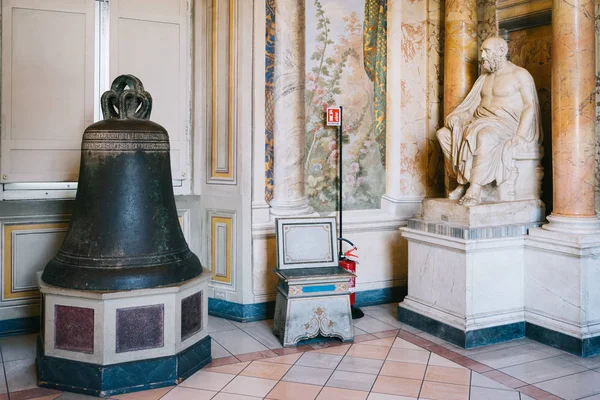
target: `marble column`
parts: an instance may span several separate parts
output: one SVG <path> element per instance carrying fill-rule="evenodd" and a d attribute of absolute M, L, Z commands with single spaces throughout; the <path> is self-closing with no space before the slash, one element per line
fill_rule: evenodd
<path fill-rule="evenodd" d="M 462 102 L 472 87 L 478 75 L 478 65 L 477 36 L 478 24 L 476 0 L 445 0 L 445 37 L 444 60 L 444 118 Z M 446 160 L 446 190 L 450 191 L 456 186 L 455 179 L 449 172 L 452 168 Z"/>
<path fill-rule="evenodd" d="M 552 10 L 552 138 L 553 176 L 553 211 L 546 229 L 571 232 L 575 229 L 581 231 L 598 231 L 598 220 L 595 210 L 594 188 L 595 162 L 595 41 L 594 18 L 594 0 L 554 0 Z"/>
<path fill-rule="evenodd" d="M 427 37 L 427 1 L 408 2 L 400 0 L 390 0 L 388 4 L 387 23 L 387 86 L 386 139 L 386 193 L 382 196 L 381 209 L 399 217 L 411 217 L 420 212 L 422 201 L 425 196 L 425 182 L 427 170 Z"/>
<path fill-rule="evenodd" d="M 305 0 L 278 0 L 276 7 L 274 82 L 274 189 L 273 198 L 270 203 L 272 215 L 277 216 L 297 215 L 311 213 L 305 193 L 305 176 L 304 172 L 305 154 Z"/>
<path fill-rule="evenodd" d="M 477 29 L 478 25 L 477 14 L 477 0 L 446 0 L 445 5 L 445 38 L 444 61 L 444 115 L 446 116 L 456 108 L 465 98 L 478 76 L 477 71 L 478 58 L 477 45 Z"/>

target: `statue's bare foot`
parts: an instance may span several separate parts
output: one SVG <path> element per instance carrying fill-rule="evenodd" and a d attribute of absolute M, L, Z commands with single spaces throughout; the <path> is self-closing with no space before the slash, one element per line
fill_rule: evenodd
<path fill-rule="evenodd" d="M 469 188 L 466 192 L 464 196 L 459 200 L 459 204 L 463 205 L 468 207 L 473 206 L 480 204 L 481 200 L 481 186 L 476 184 L 471 184 Z"/>
<path fill-rule="evenodd" d="M 462 205 L 468 207 L 474 206 L 480 204 L 480 203 L 481 202 L 474 198 L 464 196 L 458 203 Z"/>
<path fill-rule="evenodd" d="M 466 187 L 466 185 L 461 185 L 459 184 L 454 190 L 449 193 L 448 198 L 448 199 L 453 200 L 458 200 L 462 198 L 465 193 Z"/>

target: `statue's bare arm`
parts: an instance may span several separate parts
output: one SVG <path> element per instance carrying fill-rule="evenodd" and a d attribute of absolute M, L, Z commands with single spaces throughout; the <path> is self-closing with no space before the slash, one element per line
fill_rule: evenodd
<path fill-rule="evenodd" d="M 535 94 L 535 86 L 532 77 L 524 69 L 516 72 L 519 89 L 523 104 L 523 111 L 522 111 L 516 135 L 514 139 L 516 145 L 517 143 L 524 141 L 529 141 L 530 131 L 534 122 L 536 109 L 535 108 L 535 102 L 534 98 Z"/>
<path fill-rule="evenodd" d="M 481 94 L 479 94 L 479 98 L 474 107 L 462 112 L 455 111 L 449 114 L 446 120 L 446 124 L 451 130 L 457 123 L 459 127 L 462 126 L 470 121 L 474 114 L 475 110 L 481 101 Z"/>

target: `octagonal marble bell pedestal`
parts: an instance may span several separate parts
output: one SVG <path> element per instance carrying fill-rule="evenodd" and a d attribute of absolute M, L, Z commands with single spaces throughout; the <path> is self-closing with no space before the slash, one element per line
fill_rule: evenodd
<path fill-rule="evenodd" d="M 210 338 L 207 333 L 208 309 L 207 295 L 208 273 L 191 280 L 166 287 L 124 291 L 86 291 L 61 288 L 42 282 L 40 271 L 37 278 L 42 296 L 42 328 L 38 344 L 37 356 L 39 385 L 43 387 L 100 396 L 107 396 L 177 384 L 211 361 Z"/>

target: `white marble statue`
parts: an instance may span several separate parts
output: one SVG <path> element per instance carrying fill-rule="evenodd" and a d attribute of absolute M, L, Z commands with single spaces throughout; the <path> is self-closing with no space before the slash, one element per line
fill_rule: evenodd
<path fill-rule="evenodd" d="M 446 166 L 455 177 L 459 185 L 447 196 L 465 206 L 472 206 L 489 201 L 503 201 L 533 198 L 539 199 L 542 170 L 540 166 L 542 133 L 540 111 L 535 84 L 529 72 L 507 60 L 508 45 L 502 38 L 492 37 L 484 41 L 481 47 L 482 65 L 484 70 L 465 99 L 446 119 L 446 126 L 437 131 L 437 136 L 446 160 Z"/>

